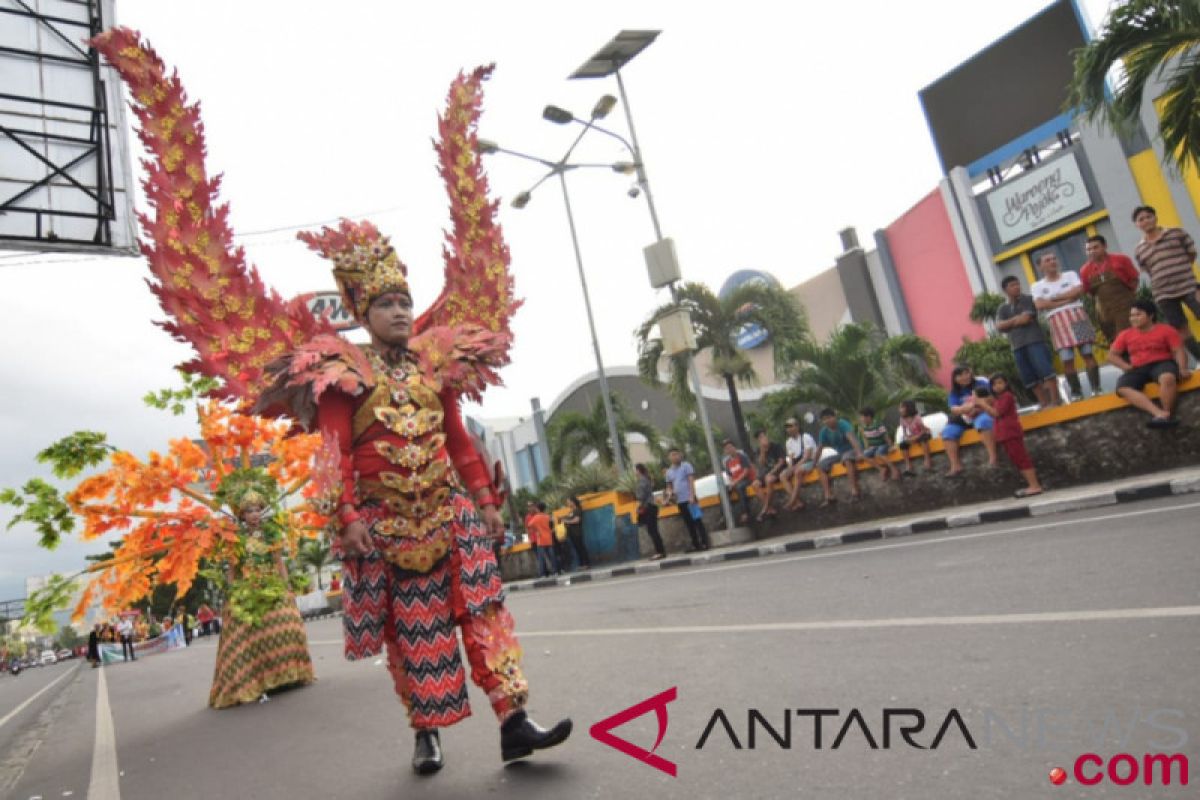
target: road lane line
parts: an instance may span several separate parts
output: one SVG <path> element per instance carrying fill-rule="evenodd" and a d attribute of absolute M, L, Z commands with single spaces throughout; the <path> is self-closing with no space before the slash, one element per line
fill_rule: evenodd
<path fill-rule="evenodd" d="M 675 634 L 702 634 L 823 631 L 954 626 L 1096 622 L 1200 617 L 1200 606 L 1021 613 L 986 615 L 807 621 L 729 625 L 673 626 L 637 628 L 612 628 L 546 631 L 520 631 L 520 638 L 615 636 Z"/>
<path fill-rule="evenodd" d="M 60 676 L 50 683 L 45 686 L 10 712 L 0 719 L 0 729 L 2 727 L 36 699 L 55 685 L 71 675 L 79 668 L 79 664 L 77 663 L 71 667 L 69 671 Z"/>
<path fill-rule="evenodd" d="M 1124 621 L 1150 619 L 1170 619 L 1200 617 L 1200 606 L 1164 607 L 956 616 L 834 620 L 806 621 L 727 625 L 675 626 L 534 631 L 522 630 L 518 638 L 626 636 L 672 634 L 706 634 L 825 631 L 924 627 Z M 309 645 L 343 645 L 342 640 L 310 640 Z"/>
<path fill-rule="evenodd" d="M 90 782 L 87 796 L 88 800 L 120 800 L 117 756 L 115 734 L 105 678 L 106 669 L 101 668 L 98 674 L 96 713 L 96 724 Z"/>

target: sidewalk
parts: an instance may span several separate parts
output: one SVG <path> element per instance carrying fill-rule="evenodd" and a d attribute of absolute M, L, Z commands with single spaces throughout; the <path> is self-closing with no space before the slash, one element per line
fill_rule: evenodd
<path fill-rule="evenodd" d="M 943 514 L 927 514 L 882 518 L 850 527 L 828 529 L 776 536 L 766 540 L 714 548 L 708 551 L 655 561 L 641 560 L 609 568 L 599 568 L 554 578 L 529 579 L 505 583 L 505 589 L 510 592 L 557 587 L 704 564 L 747 559 L 924 533 L 1029 517 L 1039 517 L 1176 495 L 1200 493 L 1200 466 L 1058 490 L 1051 490 L 1031 499 L 987 502 L 953 507 Z"/>

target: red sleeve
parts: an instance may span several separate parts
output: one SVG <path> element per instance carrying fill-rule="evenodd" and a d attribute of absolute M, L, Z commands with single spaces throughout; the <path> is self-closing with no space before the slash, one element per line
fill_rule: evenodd
<path fill-rule="evenodd" d="M 441 398 L 445 414 L 444 421 L 447 451 L 456 469 L 472 496 L 481 488 L 491 486 L 491 479 L 487 468 L 482 462 L 462 422 L 457 395 L 448 391 L 442 393 Z"/>
<path fill-rule="evenodd" d="M 1096 271 L 1092 261 L 1088 261 L 1079 271 L 1079 276 L 1086 292 L 1092 292 L 1091 281 L 1091 276 Z"/>
<path fill-rule="evenodd" d="M 336 437 L 341 456 L 340 467 L 343 486 L 342 504 L 357 505 L 355 493 L 355 474 L 352 457 L 352 423 L 355 401 L 348 395 L 340 391 L 330 389 L 323 393 L 317 409 L 317 422 L 321 435 L 325 438 Z"/>
<path fill-rule="evenodd" d="M 1109 348 L 1110 352 L 1123 353 L 1127 354 L 1128 350 L 1127 340 L 1128 336 L 1126 335 L 1127 331 L 1121 331 L 1116 337 Z"/>
<path fill-rule="evenodd" d="M 1127 256 L 1118 254 L 1114 256 L 1114 271 L 1118 278 L 1131 289 L 1136 289 L 1139 279 L 1139 274 L 1132 262 Z"/>

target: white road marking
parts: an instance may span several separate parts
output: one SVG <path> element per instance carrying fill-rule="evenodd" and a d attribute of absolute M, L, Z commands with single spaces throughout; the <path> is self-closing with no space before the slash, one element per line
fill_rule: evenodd
<path fill-rule="evenodd" d="M 90 782 L 87 796 L 89 800 L 120 800 L 120 796 L 115 731 L 108 696 L 105 676 L 106 670 L 101 668 L 98 675 L 96 713 L 96 724 Z"/>
<path fill-rule="evenodd" d="M 955 617 L 803 622 L 707 627 L 626 629 L 597 629 L 582 631 L 519 631 L 519 638 L 542 636 L 621 635 L 664 632 L 690 633 L 771 630 L 820 630 L 846 628 L 914 627 L 923 625 L 1010 624 L 1045 622 L 1120 620 L 1144 618 L 1200 616 L 1200 605 L 1160 609 L 1134 609 L 1107 611 L 1058 612 L 967 617 Z M 688 569 L 671 570 L 638 577 L 628 577 L 573 585 L 572 591 L 622 587 L 631 583 L 689 576 L 704 573 L 765 567 L 797 561 L 850 556 L 867 552 L 952 543 L 965 540 L 1032 531 L 1198 508 L 1200 502 L 1051 522 L 960 535 L 949 530 L 936 538 L 842 549 L 829 552 L 809 552 L 782 557 L 770 555 L 731 564 L 700 564 Z M 344 646 L 344 640 L 309 640 L 309 645 L 328 646 Z M 522 599 L 546 589 L 514 595 Z"/>
<path fill-rule="evenodd" d="M 709 634 L 849 630 L 924 627 L 1119 621 L 1130 620 L 1200 617 L 1200 606 L 1169 607 L 1022 613 L 987 615 L 807 621 L 730 625 L 673 626 L 636 628 L 611 628 L 547 631 L 520 631 L 520 639 L 544 637 L 582 637 L 681 634 Z"/>
<path fill-rule="evenodd" d="M 44 693 L 61 681 L 70 676 L 80 667 L 77 662 L 65 673 L 52 681 L 0 719 L 0 728 L 4 727 L 3 726 Z"/>

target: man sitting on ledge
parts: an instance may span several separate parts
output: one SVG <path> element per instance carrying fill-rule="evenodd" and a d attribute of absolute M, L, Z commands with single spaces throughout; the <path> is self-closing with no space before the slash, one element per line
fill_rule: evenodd
<path fill-rule="evenodd" d="M 1153 428 L 1170 428 L 1179 424 L 1173 413 L 1178 393 L 1178 383 L 1190 377 L 1181 337 L 1171 326 L 1157 322 L 1157 309 L 1154 303 L 1147 301 L 1135 301 L 1130 311 L 1131 327 L 1119 333 L 1109 350 L 1108 361 L 1124 372 L 1117 384 L 1117 394 L 1134 406 L 1150 414 L 1152 418 L 1146 425 Z M 1142 391 L 1148 381 L 1158 383 L 1161 409 Z"/>

